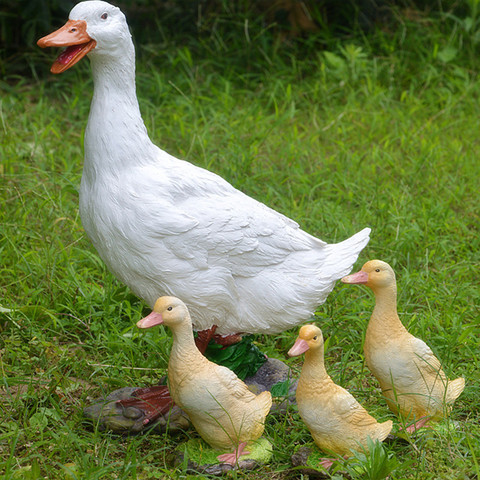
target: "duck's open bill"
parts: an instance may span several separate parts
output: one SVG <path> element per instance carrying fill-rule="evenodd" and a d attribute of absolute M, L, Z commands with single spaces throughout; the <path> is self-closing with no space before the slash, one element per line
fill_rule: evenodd
<path fill-rule="evenodd" d="M 51 47 L 67 47 L 59 56 L 51 67 L 51 72 L 56 74 L 61 73 L 75 64 L 96 46 L 96 41 L 91 38 L 87 32 L 87 25 L 85 21 L 81 20 L 68 20 L 64 26 L 52 33 L 38 40 L 37 45 L 42 48 Z"/>

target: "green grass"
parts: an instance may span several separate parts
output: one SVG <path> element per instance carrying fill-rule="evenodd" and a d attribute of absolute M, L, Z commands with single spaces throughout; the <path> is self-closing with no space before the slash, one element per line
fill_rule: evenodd
<path fill-rule="evenodd" d="M 347 38 L 281 42 L 268 31 L 251 22 L 248 37 L 236 31 L 246 25 L 233 25 L 227 42 L 215 28 L 207 39 L 139 46 L 138 93 L 144 119 L 155 142 L 170 153 L 217 172 L 240 189 L 299 222 L 305 230 L 329 242 L 340 241 L 366 226 L 372 227 L 372 238 L 356 266 L 373 257 L 388 261 L 397 272 L 400 314 L 409 331 L 425 339 L 442 360 L 449 377 L 464 375 L 467 385 L 447 422 L 406 442 L 386 443 L 372 460 L 357 456 L 340 469 L 356 478 L 384 478 L 382 462 L 396 466 L 390 479 L 476 478 L 480 470 L 479 307 L 479 161 L 478 109 L 479 97 L 476 12 L 465 18 L 443 16 L 410 21 L 403 17 L 389 30 L 352 35 Z M 78 213 L 78 189 L 82 168 L 82 139 L 88 113 L 92 84 L 86 60 L 70 71 L 56 78 L 2 80 L 0 106 L 0 327 L 1 416 L 0 421 L 0 470 L 6 478 L 152 479 L 189 477 L 182 466 L 173 468 L 169 459 L 176 444 L 189 438 L 154 435 L 124 438 L 90 429 L 82 417 L 82 408 L 98 395 L 122 386 L 153 384 L 165 372 L 167 357 L 165 334 L 159 330 L 139 334 L 134 323 L 147 311 L 144 305 L 109 274 L 83 232 Z M 338 285 L 316 315 L 327 342 L 326 364 L 333 378 L 357 397 L 379 419 L 391 418 L 374 379 L 363 364 L 362 339 L 374 300 L 368 291 L 358 287 Z M 294 408 L 285 417 L 269 418 L 265 433 L 276 449 L 271 464 L 241 478 L 299 478 L 289 459 L 296 446 L 311 442 Z M 295 329 L 273 337 L 257 337 L 267 354 L 286 360 L 298 373 L 300 363 L 285 356 L 297 333 Z M 46 70 L 55 53 L 50 52 L 42 68 Z"/>

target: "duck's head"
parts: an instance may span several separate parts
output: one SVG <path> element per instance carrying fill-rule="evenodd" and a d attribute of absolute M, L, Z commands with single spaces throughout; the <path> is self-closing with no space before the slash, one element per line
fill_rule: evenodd
<path fill-rule="evenodd" d="M 380 289 L 386 287 L 391 287 L 396 284 L 395 273 L 388 263 L 380 260 L 372 260 L 365 263 L 359 272 L 349 275 L 341 279 L 342 283 L 353 284 L 363 284 L 369 287 L 373 290 Z"/>
<path fill-rule="evenodd" d="M 297 338 L 294 344 L 288 352 L 288 356 L 298 356 L 304 353 L 308 350 L 315 350 L 323 346 L 323 336 L 321 330 L 317 326 L 313 325 L 306 325 L 301 327 Z"/>
<path fill-rule="evenodd" d="M 49 47 L 66 47 L 51 67 L 51 73 L 61 73 L 75 64 L 88 53 L 94 56 L 108 55 L 113 56 L 123 55 L 133 48 L 131 37 L 125 17 L 119 8 L 103 1 L 85 1 L 78 4 L 72 9 L 69 15 L 69 19 L 65 25 L 56 31 L 38 40 L 37 45 L 42 48 Z"/>
<path fill-rule="evenodd" d="M 137 327 L 142 328 L 150 328 L 157 325 L 164 324 L 172 328 L 190 319 L 186 305 L 176 297 L 164 296 L 156 300 L 152 313 L 137 322 Z"/>

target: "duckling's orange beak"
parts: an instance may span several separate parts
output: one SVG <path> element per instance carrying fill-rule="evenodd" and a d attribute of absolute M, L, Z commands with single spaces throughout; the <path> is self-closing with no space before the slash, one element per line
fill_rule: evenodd
<path fill-rule="evenodd" d="M 154 311 L 152 313 L 140 320 L 136 324 L 138 328 L 150 328 L 152 327 L 163 323 L 163 318 L 161 314 Z"/>
<path fill-rule="evenodd" d="M 368 281 L 368 273 L 362 270 L 358 272 L 342 278 L 341 280 L 343 283 L 350 284 L 366 284 Z"/>
<path fill-rule="evenodd" d="M 306 352 L 309 348 L 308 342 L 304 340 L 298 337 L 295 343 L 288 352 L 288 355 L 293 357 L 294 356 L 298 356 Z"/>
<path fill-rule="evenodd" d="M 52 33 L 38 40 L 37 45 L 42 48 L 49 47 L 67 47 L 59 56 L 52 66 L 50 71 L 56 74 L 61 73 L 75 64 L 96 46 L 96 41 L 89 36 L 87 32 L 87 25 L 85 21 L 81 20 L 68 20 L 64 26 Z"/>

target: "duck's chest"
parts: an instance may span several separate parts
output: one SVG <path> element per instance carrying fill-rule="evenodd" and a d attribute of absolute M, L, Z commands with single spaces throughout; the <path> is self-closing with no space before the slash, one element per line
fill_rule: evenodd
<path fill-rule="evenodd" d="M 133 193 L 128 179 L 103 175 L 98 177 L 93 183 L 82 178 L 80 193 L 80 214 L 83 226 L 88 236 L 102 257 L 109 263 L 114 259 L 124 263 L 121 258 L 145 254 L 145 239 L 151 227 L 148 221 L 148 205 L 145 205 L 145 209 L 142 213 L 140 206 L 144 203 L 141 195 Z"/>
<path fill-rule="evenodd" d="M 155 205 L 149 197 L 147 187 L 137 186 L 127 173 L 115 176 L 103 174 L 97 175 L 93 181 L 83 176 L 80 192 L 80 214 L 85 231 L 103 260 L 116 277 L 128 285 L 138 294 L 149 302 L 154 301 L 159 291 L 167 293 L 166 286 L 169 280 L 165 278 L 165 286 L 157 285 L 162 282 L 158 277 L 159 266 L 162 261 L 163 272 L 174 272 L 180 270 L 178 256 L 174 255 L 168 243 L 166 234 L 162 234 L 163 218 L 169 210 L 168 202 L 157 198 Z M 149 293 L 152 288 L 152 277 L 157 281 L 155 292 Z M 176 239 L 180 243 L 186 239 Z M 172 220 L 167 218 L 167 222 Z"/>
<path fill-rule="evenodd" d="M 399 388 L 409 385 L 414 379 L 417 373 L 415 366 L 412 362 L 412 358 L 411 349 L 408 342 L 408 337 L 392 335 L 386 335 L 385 332 L 379 333 L 368 329 L 365 340 L 364 349 L 365 359 L 368 367 L 373 374 L 379 381 L 384 389 L 394 384 Z"/>
<path fill-rule="evenodd" d="M 169 389 L 174 400 L 180 407 L 190 413 L 202 413 L 206 411 L 212 411 L 216 410 L 221 402 L 221 398 L 214 380 L 215 376 L 211 372 L 208 364 L 202 366 L 198 363 L 192 364 L 187 363 L 177 364 L 174 362 L 169 362 L 168 374 L 169 382 Z"/>
<path fill-rule="evenodd" d="M 304 422 L 310 430 L 318 434 L 322 434 L 331 433 L 337 422 L 335 412 L 336 414 L 335 402 L 331 395 L 332 391 L 331 382 L 318 381 L 318 382 L 311 381 L 305 382 L 301 378 L 297 387 L 296 399 L 299 412 Z"/>
<path fill-rule="evenodd" d="M 120 193 L 124 187 L 117 179 L 113 179 L 100 176 L 93 181 L 88 180 L 83 176 L 80 190 L 79 203 L 80 214 L 83 226 L 87 234 L 97 248 L 103 246 L 107 252 L 127 236 L 122 224 L 128 219 L 128 214 L 125 210 L 125 197 L 121 200 Z"/>

